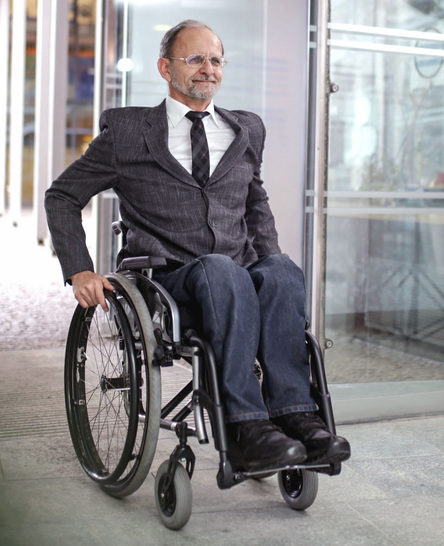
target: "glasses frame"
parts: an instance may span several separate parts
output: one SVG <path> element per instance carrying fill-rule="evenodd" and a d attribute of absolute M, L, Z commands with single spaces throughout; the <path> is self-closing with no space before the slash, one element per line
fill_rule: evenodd
<path fill-rule="evenodd" d="M 223 69 L 228 62 L 223 56 L 219 56 L 215 55 L 209 56 L 203 54 L 195 53 L 185 58 L 171 57 L 167 57 L 167 59 L 172 60 L 181 60 L 185 62 L 191 68 L 201 68 L 206 63 L 207 59 L 214 68 L 219 68 Z M 197 56 L 202 57 L 203 61 L 199 67 L 188 64 L 190 59 Z M 220 66 L 215 66 L 210 60 L 216 58 L 220 61 Z"/>

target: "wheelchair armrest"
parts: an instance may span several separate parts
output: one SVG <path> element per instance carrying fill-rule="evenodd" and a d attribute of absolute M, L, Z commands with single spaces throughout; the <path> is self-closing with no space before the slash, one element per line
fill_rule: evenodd
<path fill-rule="evenodd" d="M 165 257 L 151 256 L 143 256 L 139 257 L 131 257 L 123 259 L 119 265 L 117 271 L 128 270 L 135 271 L 133 270 L 151 269 L 155 269 L 160 267 L 164 267 L 167 265 L 167 261 Z"/>

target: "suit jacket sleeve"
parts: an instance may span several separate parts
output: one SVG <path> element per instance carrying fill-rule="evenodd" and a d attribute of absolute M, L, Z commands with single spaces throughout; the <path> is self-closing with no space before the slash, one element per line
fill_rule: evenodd
<path fill-rule="evenodd" d="M 252 145 L 256 149 L 257 159 L 254 172 L 254 176 L 250 186 L 246 207 L 245 217 L 247 224 L 249 237 L 258 256 L 261 257 L 271 254 L 276 254 L 281 252 L 278 242 L 278 234 L 275 227 L 275 220 L 269 205 L 269 198 L 263 186 L 263 182 L 261 178 L 261 168 L 266 132 L 265 127 L 260 117 L 254 115 L 256 123 L 254 124 L 255 130 L 250 129 L 250 136 Z"/>
<path fill-rule="evenodd" d="M 117 177 L 115 165 L 115 153 L 113 133 L 107 122 L 107 112 L 103 112 L 100 122 L 101 133 L 92 141 L 85 154 L 68 167 L 52 184 L 45 194 L 45 206 L 48 224 L 54 247 L 61 265 L 65 283 L 73 274 L 86 270 L 94 270 L 93 262 L 87 249 L 85 233 L 82 224 L 81 212 L 93 196 L 105 190 L 112 188 Z"/>

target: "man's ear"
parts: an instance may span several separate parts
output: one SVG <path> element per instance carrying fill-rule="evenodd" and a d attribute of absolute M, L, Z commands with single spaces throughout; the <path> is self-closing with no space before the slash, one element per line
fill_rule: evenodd
<path fill-rule="evenodd" d="M 163 79 L 170 83 L 172 79 L 170 71 L 170 60 L 165 58 L 159 58 L 157 64 L 159 72 Z"/>

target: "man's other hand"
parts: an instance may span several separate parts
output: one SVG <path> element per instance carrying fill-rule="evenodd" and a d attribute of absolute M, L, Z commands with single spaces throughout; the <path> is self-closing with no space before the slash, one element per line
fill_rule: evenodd
<path fill-rule="evenodd" d="M 87 308 L 92 306 L 101 305 L 105 312 L 109 310 L 104 293 L 104 289 L 112 291 L 115 289 L 105 277 L 91 271 L 83 271 L 71 276 L 71 278 L 74 295 L 77 300 L 82 307 Z"/>

